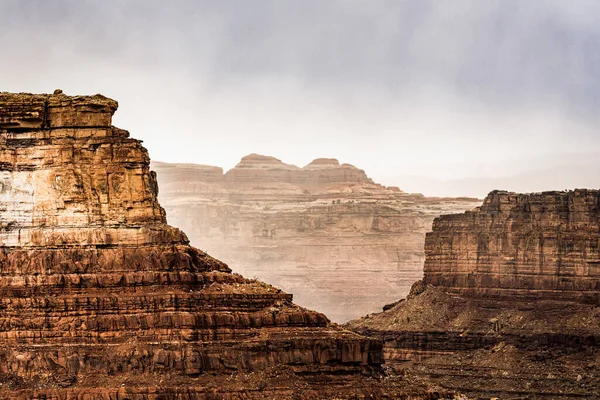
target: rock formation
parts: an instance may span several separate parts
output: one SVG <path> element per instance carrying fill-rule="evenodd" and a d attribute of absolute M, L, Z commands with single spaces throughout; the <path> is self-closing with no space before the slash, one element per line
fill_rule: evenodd
<path fill-rule="evenodd" d="M 462 214 L 441 216 L 434 221 L 432 232 L 427 235 L 424 280 L 415 284 L 407 298 L 389 306 L 386 311 L 353 321 L 347 325 L 359 332 L 385 340 L 386 364 L 413 375 L 429 378 L 449 389 L 455 389 L 475 398 L 550 398 L 557 399 L 600 398 L 600 277 L 598 273 L 600 233 L 600 190 L 575 190 L 566 192 L 547 192 L 535 194 L 519 194 L 497 191 L 490 193 L 480 208 Z"/>
<path fill-rule="evenodd" d="M 434 222 L 433 231 L 427 235 L 426 245 L 425 282 L 444 287 L 446 291 L 475 296 L 514 298 L 515 297 L 576 300 L 600 304 L 600 190 L 575 190 L 567 192 L 547 192 L 535 194 L 519 194 L 497 191 L 490 193 L 481 207 L 463 214 L 442 216 Z"/>
<path fill-rule="evenodd" d="M 101 95 L 68 97 L 59 91 L 52 95 L 0 94 L 0 303 L 0 399 L 170 399 L 223 398 L 358 398 L 408 395 L 423 388 L 405 388 L 404 380 L 385 385 L 380 381 L 381 343 L 332 326 L 324 315 L 293 305 L 291 296 L 269 285 L 231 273 L 227 265 L 188 245 L 186 235 L 166 223 L 165 213 L 157 201 L 158 189 L 154 173 L 149 170 L 149 156 L 138 140 L 129 138 L 127 132 L 110 125 L 118 103 Z"/>
<path fill-rule="evenodd" d="M 224 173 L 222 168 L 190 164 L 152 163 L 161 186 L 160 201 L 168 212 L 169 220 L 186 231 L 192 242 L 220 258 L 231 262 L 235 271 L 265 280 L 293 293 L 298 304 L 324 312 L 335 321 L 342 322 L 371 312 L 407 293 L 412 283 L 422 277 L 425 233 L 430 229 L 434 218 L 442 213 L 461 212 L 479 205 L 481 200 L 431 198 L 402 192 L 397 188 L 376 184 L 361 170 L 349 164 L 340 164 L 336 159 L 317 159 L 302 168 L 287 164 L 273 157 L 252 154 L 243 158 L 236 167 Z"/>

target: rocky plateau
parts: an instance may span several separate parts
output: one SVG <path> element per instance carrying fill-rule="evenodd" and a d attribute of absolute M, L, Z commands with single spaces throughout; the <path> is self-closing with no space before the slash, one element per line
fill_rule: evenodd
<path fill-rule="evenodd" d="M 382 342 L 342 329 L 328 320 L 323 314 L 296 306 L 291 295 L 265 283 L 233 273 L 226 264 L 189 245 L 186 234 L 166 223 L 166 216 L 157 199 L 158 187 L 146 149 L 126 131 L 110 125 L 118 103 L 103 96 L 68 96 L 59 91 L 51 95 L 0 93 L 0 399 L 108 400 L 191 399 L 436 398 L 443 392 L 431 392 L 425 385 L 385 374 L 382 366 Z"/>
<path fill-rule="evenodd" d="M 350 322 L 346 326 L 358 332 L 384 340 L 385 358 L 388 365 L 406 376 L 420 377 L 465 394 L 470 398 L 533 399 L 600 399 L 600 275 L 597 270 L 600 259 L 600 190 L 579 190 L 522 194 L 499 191 L 491 192 L 480 207 L 462 214 L 440 216 L 434 221 L 432 232 L 427 234 L 425 249 L 426 256 L 423 280 L 415 283 L 406 298 L 388 306 L 384 312 L 370 315 Z"/>
<path fill-rule="evenodd" d="M 379 310 L 381 306 L 407 294 L 412 283 L 422 277 L 425 235 L 431 228 L 433 219 L 441 214 L 460 212 L 477 207 L 482 201 L 468 198 L 432 198 L 406 193 L 395 187 L 386 187 L 372 181 L 363 170 L 330 158 L 317 159 L 301 168 L 283 162 L 273 157 L 252 154 L 243 158 L 238 165 L 225 173 L 222 168 L 195 164 L 174 164 L 153 162 L 152 168 L 156 171 L 161 190 L 158 198 L 167 211 L 170 222 L 182 228 L 190 237 L 191 243 L 232 264 L 235 272 L 264 280 L 293 293 L 298 304 L 326 313 L 335 322 L 342 322 Z"/>

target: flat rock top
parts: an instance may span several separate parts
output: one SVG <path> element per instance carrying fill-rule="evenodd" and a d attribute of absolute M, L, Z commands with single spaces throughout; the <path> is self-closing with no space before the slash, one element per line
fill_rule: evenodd
<path fill-rule="evenodd" d="M 338 160 L 334 158 L 319 158 L 314 160 L 304 167 L 303 169 L 314 169 L 335 168 L 339 168 L 340 164 Z"/>
<path fill-rule="evenodd" d="M 270 156 L 266 156 L 253 153 L 242 158 L 240 162 L 236 165 L 235 169 L 240 169 L 244 168 L 253 169 L 277 169 L 296 170 L 299 168 L 293 165 L 284 163 L 280 160 L 274 157 Z"/>
<path fill-rule="evenodd" d="M 518 205 L 526 203 L 541 203 L 552 204 L 568 202 L 578 199 L 600 197 L 600 190 L 594 189 L 575 189 L 566 191 L 550 191 L 535 193 L 519 193 L 497 190 L 490 192 L 484 200 L 482 209 L 492 208 L 501 204 L 513 204 Z"/>
<path fill-rule="evenodd" d="M 114 100 L 100 94 L 90 95 L 83 95 L 69 96 L 63 93 L 49 94 L 14 93 L 4 92 L 0 92 L 0 107 L 10 106 L 14 108 L 21 108 L 24 110 L 37 107 L 40 103 L 48 102 L 49 105 L 55 107 L 85 105 L 90 106 L 107 107 L 115 111 L 119 104 Z"/>
<path fill-rule="evenodd" d="M 218 174 L 223 175 L 223 168 L 216 166 L 188 163 L 171 163 L 155 161 L 151 161 L 151 167 L 154 168 L 159 169 L 162 171 L 169 170 L 178 171 L 182 171 L 186 170 L 203 172 L 214 173 Z"/>
<path fill-rule="evenodd" d="M 600 211 L 600 190 L 596 189 L 573 189 L 575 190 L 555 191 L 549 191 L 537 193 L 518 193 L 499 190 L 495 190 L 489 193 L 483 201 L 482 205 L 464 214 L 443 215 L 438 219 L 442 220 L 463 220 L 465 215 L 490 214 L 499 213 L 513 216 L 515 211 L 519 214 L 528 213 L 544 215 L 549 214 L 554 214 L 559 217 L 574 213 L 594 215 Z"/>
<path fill-rule="evenodd" d="M 99 94 L 91 96 L 68 96 L 58 90 L 53 94 L 40 94 L 0 92 L 0 131 L 15 132 L 24 132 L 52 128 L 111 127 L 112 116 L 119 106 L 117 102 Z"/>

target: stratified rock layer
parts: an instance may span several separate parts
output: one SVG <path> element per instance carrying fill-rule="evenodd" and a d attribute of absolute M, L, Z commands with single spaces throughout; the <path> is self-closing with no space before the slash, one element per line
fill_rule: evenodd
<path fill-rule="evenodd" d="M 424 271 L 426 283 L 442 287 L 447 291 L 473 296 L 567 300 L 576 300 L 600 304 L 600 190 L 575 190 L 566 192 L 547 192 L 535 194 L 520 194 L 498 191 L 490 193 L 480 208 L 463 214 L 441 216 L 434 221 L 432 232 L 427 235 L 425 247 L 426 257 Z"/>
<path fill-rule="evenodd" d="M 0 397 L 20 399 L 148 399 L 336 397 L 400 396 L 400 386 L 385 386 L 365 375 L 380 373 L 381 343 L 331 326 L 325 315 L 294 306 L 291 296 L 268 285 L 233 274 L 225 264 L 192 247 L 182 232 L 166 224 L 165 213 L 157 201 L 157 185 L 146 150 L 123 130 L 111 126 L 111 118 L 118 103 L 102 96 L 0 94 L 0 343 Z"/>
<path fill-rule="evenodd" d="M 473 398 L 497 397 L 504 399 L 542 398 L 563 399 L 600 398 L 600 276 L 597 270 L 600 260 L 600 190 L 575 190 L 566 192 L 548 192 L 536 194 L 519 194 L 497 191 L 490 193 L 480 208 L 463 214 L 441 216 L 434 221 L 433 231 L 427 235 L 424 280 L 416 283 L 407 298 L 386 307 L 386 311 L 350 322 L 348 326 L 358 332 L 385 340 L 385 362 L 394 369 L 430 379 L 449 389 L 455 389 Z"/>
<path fill-rule="evenodd" d="M 535 301 L 513 301 L 467 297 L 445 293 L 443 289 L 423 285 L 423 289 L 385 311 L 350 322 L 347 326 L 356 331 L 385 341 L 384 350 L 385 364 L 398 372 L 435 382 L 448 390 L 456 390 L 474 399 L 600 399 L 600 308 L 575 302 L 543 300 Z"/>
<path fill-rule="evenodd" d="M 336 159 L 317 159 L 302 168 L 287 164 L 273 157 L 252 154 L 243 158 L 237 166 L 224 174 L 222 168 L 190 164 L 152 163 L 161 186 L 160 201 L 168 212 L 169 221 L 184 229 L 193 243 L 232 263 L 236 272 L 268 281 L 294 294 L 298 304 L 323 311 L 336 322 L 343 322 L 373 311 L 407 293 L 412 283 L 422 277 L 425 233 L 430 229 L 433 219 L 443 213 L 464 211 L 480 204 L 480 200 L 432 198 L 402 192 L 397 188 L 376 184 L 361 170 L 349 164 L 340 164 Z"/>

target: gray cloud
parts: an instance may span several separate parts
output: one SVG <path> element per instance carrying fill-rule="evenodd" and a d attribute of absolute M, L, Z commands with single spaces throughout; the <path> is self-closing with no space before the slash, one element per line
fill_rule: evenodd
<path fill-rule="evenodd" d="M 419 0 L 401 1 L 372 0 L 200 1 L 108 0 L 104 1 L 0 0 L 1 90 L 47 92 L 61 86 L 67 93 L 103 93 L 119 100 L 121 107 L 114 121 L 145 141 L 154 159 L 232 166 L 242 156 L 251 152 L 270 154 L 300 165 L 320 156 L 336 157 L 356 165 L 389 184 L 403 185 L 399 175 L 421 175 L 439 179 L 512 175 L 540 165 L 530 165 L 532 159 L 548 160 L 548 156 L 588 152 L 600 144 L 597 113 L 600 102 L 600 28 L 594 18 L 600 14 L 600 3 L 593 1 L 528 0 L 466 1 Z M 414 190 L 435 191 L 430 187 L 416 184 Z"/>

